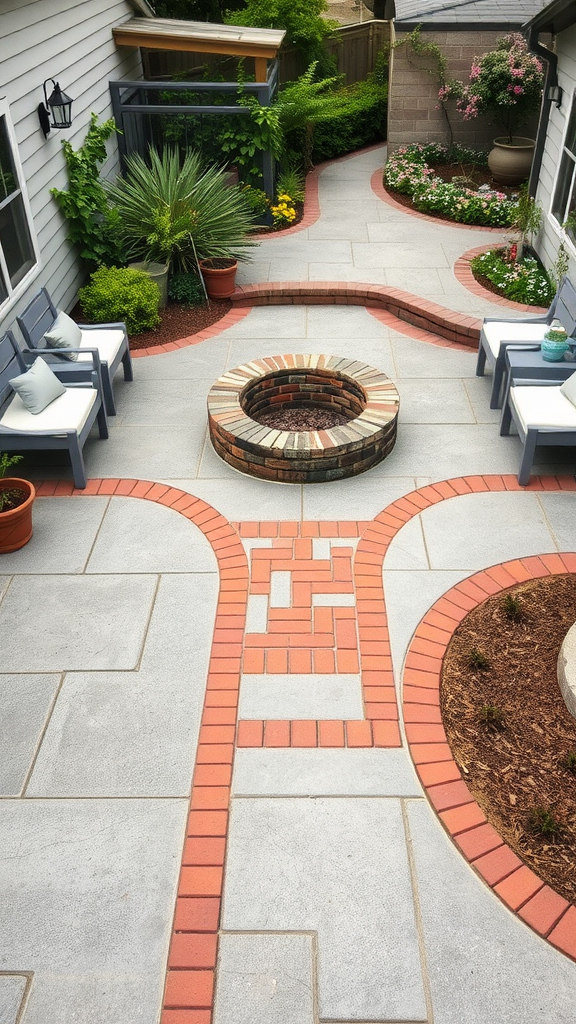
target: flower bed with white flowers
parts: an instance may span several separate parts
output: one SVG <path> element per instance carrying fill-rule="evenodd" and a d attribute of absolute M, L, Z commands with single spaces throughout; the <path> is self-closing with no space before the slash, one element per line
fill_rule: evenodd
<path fill-rule="evenodd" d="M 436 175 L 430 164 L 453 163 L 483 163 L 483 154 L 457 146 L 450 150 L 443 146 L 414 144 L 400 149 L 388 159 L 384 173 L 384 184 L 390 191 L 409 196 L 415 209 L 433 215 L 442 215 L 459 223 L 495 227 L 508 227 L 512 222 L 516 204 L 503 192 L 492 189 L 489 185 L 483 185 L 475 190 L 463 184 L 446 182 Z"/>
<path fill-rule="evenodd" d="M 517 245 L 513 244 L 508 247 L 492 249 L 473 258 L 470 263 L 474 276 L 482 284 L 486 281 L 491 283 L 503 297 L 522 303 L 542 307 L 550 306 L 555 290 L 554 285 L 538 260 L 528 254 L 518 259 Z"/>

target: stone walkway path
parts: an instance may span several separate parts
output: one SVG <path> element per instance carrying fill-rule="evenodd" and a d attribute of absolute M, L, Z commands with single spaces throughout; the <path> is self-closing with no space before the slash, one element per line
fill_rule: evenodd
<path fill-rule="evenodd" d="M 474 377 L 474 352 L 424 343 L 359 307 L 273 307 L 254 309 L 219 335 L 186 348 L 136 360 L 134 384 L 116 381 L 119 415 L 111 422 L 110 441 L 87 444 L 88 488 L 76 495 L 58 455 L 43 465 L 32 542 L 0 563 L 0 1018 L 4 1024 L 75 1020 L 87 1024 L 398 1024 L 573 1023 L 576 977 L 574 911 L 513 857 L 486 821 L 455 771 L 438 716 L 438 672 L 442 649 L 467 608 L 516 579 L 574 569 L 574 473 L 569 450 L 543 449 L 529 489 L 516 486 L 519 440 L 498 437 L 497 416 L 489 410 L 489 381 Z M 225 369 L 268 354 L 305 351 L 353 355 L 389 373 L 401 396 L 398 443 L 387 460 L 363 476 L 333 484 L 283 486 L 238 475 L 214 455 L 207 440 L 205 402 L 210 385 Z M 334 201 L 356 209 L 357 224 L 376 214 L 392 242 L 373 241 L 387 276 L 394 268 L 393 245 L 404 246 L 409 225 L 420 242 L 420 221 L 400 223 L 364 191 L 378 155 L 373 151 L 329 166 L 321 177 L 322 227 Z M 483 313 L 459 283 L 422 267 L 420 293 L 474 316 Z M 281 271 L 278 246 L 314 257 L 316 241 L 301 233 L 264 242 L 258 257 L 263 276 Z M 437 244 L 452 258 L 482 241 L 482 233 L 433 225 Z M 325 237 L 322 251 L 330 263 L 333 242 Z"/>

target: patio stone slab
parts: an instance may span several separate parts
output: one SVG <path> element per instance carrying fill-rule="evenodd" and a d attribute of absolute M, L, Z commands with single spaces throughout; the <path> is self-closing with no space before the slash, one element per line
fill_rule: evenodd
<path fill-rule="evenodd" d="M 239 718 L 252 719 L 323 719 L 327 718 L 360 719 L 364 717 L 360 675 L 334 674 L 330 675 L 310 674 L 249 675 L 243 674 L 241 681 L 239 707 Z"/>
<path fill-rule="evenodd" d="M 217 561 L 210 544 L 198 527 L 170 508 L 149 502 L 128 497 L 113 497 L 104 516 L 99 533 L 87 566 L 87 573 L 130 573 L 145 572 L 164 573 L 217 572 Z"/>
<path fill-rule="evenodd" d="M 233 796 L 421 796 L 422 792 L 407 751 L 398 749 L 348 749 L 266 748 L 244 749 L 236 750 L 233 779 Z"/>
<path fill-rule="evenodd" d="M 140 672 L 172 673 L 179 677 L 186 675 L 192 688 L 204 687 L 213 632 L 219 585 L 217 573 L 189 574 L 163 575 L 160 580 L 140 665 Z"/>
<path fill-rule="evenodd" d="M 397 367 L 399 379 L 414 378 L 428 380 L 442 378 L 453 379 L 475 377 L 476 353 L 431 345 L 418 341 L 404 335 L 391 331 L 392 346 Z"/>
<path fill-rule="evenodd" d="M 433 569 L 467 569 L 472 571 L 507 560 L 556 550 L 553 538 L 535 493 L 505 493 L 468 494 L 443 502 L 423 511 L 421 518 L 430 564 Z"/>
<path fill-rule="evenodd" d="M 0 976 L 0 1024 L 18 1024 L 19 1017 L 19 1013 L 26 988 L 27 980 L 26 976 L 22 975 L 13 974 Z"/>
<path fill-rule="evenodd" d="M 386 552 L 384 564 L 387 569 L 428 569 L 429 565 L 423 534 L 421 516 L 416 516 L 404 525 L 392 540 Z"/>
<path fill-rule="evenodd" d="M 230 521 L 279 519 L 296 520 L 301 519 L 301 485 L 285 486 L 281 492 L 277 483 L 256 479 L 233 471 L 224 488 L 220 479 L 179 480 L 176 485 L 208 502 Z M 226 468 L 226 464 L 211 450 L 215 457 Z M 279 509 L 279 494 L 281 494 L 281 506 Z M 173 483 L 167 480 L 162 482 Z M 211 447 L 209 440 L 207 444 Z"/>
<path fill-rule="evenodd" d="M 0 675 L 0 796 L 16 796 L 21 792 L 36 751 L 38 743 L 60 681 L 60 675 Z"/>
<path fill-rule="evenodd" d="M 462 579 L 470 575 L 469 570 L 433 572 L 424 570 L 410 571 L 387 571 L 386 562 L 383 577 L 392 655 L 396 679 L 400 680 L 400 673 L 408 645 L 419 622 L 435 601 Z"/>
<path fill-rule="evenodd" d="M 189 792 L 205 686 L 203 677 L 169 672 L 93 672 L 89 673 L 68 673 L 61 689 L 26 790 L 27 797 L 186 797 Z"/>
<path fill-rule="evenodd" d="M 576 504 L 573 493 L 561 494 L 546 494 L 539 495 L 539 503 L 543 509 L 548 524 L 559 550 L 567 552 L 576 550 Z"/>
<path fill-rule="evenodd" d="M 322 336 L 326 337 L 326 331 L 331 345 L 337 341 L 344 341 L 348 346 L 352 340 L 356 344 L 357 339 L 365 340 L 369 339 L 382 340 L 388 338 L 388 328 L 378 320 L 365 308 L 361 306 L 339 306 L 312 306 L 306 307 L 307 317 L 307 338 L 317 340 Z"/>
<path fill-rule="evenodd" d="M 458 379 L 423 379 L 399 378 L 396 383 L 400 395 L 402 415 L 402 422 L 411 423 L 476 423 L 475 417 L 462 380 Z"/>
<path fill-rule="evenodd" d="M 0 935 L 0 971 L 34 970 L 34 980 L 25 1019 L 27 1024 L 72 1021 L 82 1024 L 109 1024 L 120 1021 L 156 1024 L 159 1017 L 167 949 L 180 862 L 181 845 L 187 810 L 186 800 L 132 801 L 7 800 L 0 802 Z"/>
<path fill-rule="evenodd" d="M 576 965 L 529 929 L 499 901 L 496 895 L 474 874 L 449 840 L 427 804 L 423 801 L 407 804 L 414 853 L 435 1024 L 484 1024 L 488 1021 L 504 1021 L 508 1024 L 573 1024 Z"/>
<path fill-rule="evenodd" d="M 312 935 L 277 934 L 269 933 L 247 935 L 223 934 L 219 940 L 218 979 L 214 1018 L 215 1024 L 314 1024 L 314 1004 L 313 939 Z"/>
<path fill-rule="evenodd" d="M 408 862 L 399 800 L 355 798 L 283 799 L 234 799 L 229 839 L 223 921 L 225 930 L 318 931 L 319 1018 L 344 1021 L 423 1020 L 426 1015 L 412 902 Z"/>
<path fill-rule="evenodd" d="M 191 407 L 189 423 L 176 431 L 173 426 L 150 425 L 149 430 L 140 426 L 110 425 L 110 438 L 104 442 L 96 438 L 90 438 L 84 449 L 88 475 L 95 477 L 112 477 L 139 478 L 153 480 L 164 477 L 192 477 L 196 472 L 207 428 L 204 420 L 198 420 Z"/>
<path fill-rule="evenodd" d="M 385 460 L 370 471 L 373 476 L 430 476 L 434 482 L 468 474 L 517 473 L 520 460 L 521 446 L 518 437 L 498 437 L 493 424 L 462 424 L 457 426 L 440 424 L 413 424 L 400 422 L 395 447 Z"/>
<path fill-rule="evenodd" d="M 492 381 L 490 374 L 487 374 L 483 377 L 467 377 L 463 383 L 467 393 L 475 416 L 476 422 L 481 423 L 491 423 L 495 425 L 496 432 L 498 431 L 500 422 L 501 410 L 497 409 L 490 409 L 490 396 Z"/>
<path fill-rule="evenodd" d="M 228 341 L 243 339 L 252 339 L 279 340 L 305 336 L 306 310 L 305 306 L 265 306 L 255 308 L 245 317 L 225 332 L 225 336 Z M 287 351 L 282 345 L 278 351 Z M 234 362 L 228 365 L 240 365 Z M 220 375 L 214 374 L 215 379 Z"/>
<path fill-rule="evenodd" d="M 77 498 L 36 499 L 33 509 L 33 536 L 25 547 L 17 551 L 2 555 L 2 571 L 15 574 L 26 573 L 56 574 L 83 572 L 109 502 L 108 498 L 94 496 L 79 502 Z"/>
<path fill-rule="evenodd" d="M 11 581 L 11 577 L 7 576 L 0 576 L 0 603 Z"/>
<path fill-rule="evenodd" d="M 3 638 L 2 665 L 5 672 L 56 672 L 68 670 L 134 669 L 140 655 L 157 584 L 157 578 L 151 575 L 69 576 L 22 576 L 16 576 L 0 608 L 0 634 Z"/>
<path fill-rule="evenodd" d="M 173 380 L 177 381 L 205 379 L 211 381 L 221 375 L 224 371 L 230 342 L 228 329 L 222 332 L 221 336 L 211 338 L 180 350 L 167 353 L 156 353 L 152 356 L 134 360 L 134 370 L 135 382 L 129 387 L 137 386 L 133 389 L 138 393 L 140 382 L 155 382 L 161 380 Z M 123 406 L 123 400 L 118 406 L 121 414 Z"/>
<path fill-rule="evenodd" d="M 210 385 L 208 379 L 161 379 L 138 381 L 137 388 L 127 391 L 113 425 L 142 425 L 181 426 L 185 429 L 190 420 L 193 410 L 206 400 Z"/>

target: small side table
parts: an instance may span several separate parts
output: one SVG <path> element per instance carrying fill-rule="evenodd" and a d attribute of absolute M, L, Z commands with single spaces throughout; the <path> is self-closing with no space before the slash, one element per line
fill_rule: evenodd
<path fill-rule="evenodd" d="M 565 359 L 555 362 L 544 361 L 540 350 L 530 351 L 515 350 L 508 347 L 505 354 L 506 365 L 504 394 L 502 406 L 501 426 L 505 418 L 510 416 L 508 406 L 510 389 L 514 381 L 523 379 L 537 381 L 542 380 L 563 381 L 576 372 L 576 359 L 569 360 Z M 574 354 L 575 350 L 573 346 L 570 351 Z"/>

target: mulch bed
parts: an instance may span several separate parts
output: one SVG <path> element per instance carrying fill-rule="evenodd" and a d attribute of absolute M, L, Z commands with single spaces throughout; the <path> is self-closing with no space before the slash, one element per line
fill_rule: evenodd
<path fill-rule="evenodd" d="M 451 183 L 454 177 L 466 176 L 472 180 L 470 184 L 462 182 L 467 187 L 473 188 L 487 183 L 490 188 L 503 193 L 509 198 L 518 194 L 518 186 L 509 186 L 495 181 L 492 177 L 488 168 L 471 164 L 429 164 L 435 174 L 446 182 Z M 397 192 L 386 186 L 387 190 L 399 204 L 420 213 L 414 205 L 410 197 L 402 193 Z M 455 220 L 440 212 L 435 212 L 429 216 L 454 224 Z"/>
<path fill-rule="evenodd" d="M 472 611 L 460 624 L 446 652 L 441 683 L 442 718 L 452 752 L 469 789 L 487 817 L 502 838 L 535 873 L 569 901 L 576 904 L 576 773 L 566 766 L 566 757 L 576 750 L 576 719 L 570 715 L 562 698 L 557 677 L 557 658 L 565 635 L 576 620 L 576 576 L 568 574 L 526 582 L 508 592 L 520 601 L 521 619 L 514 621 L 506 615 L 503 595 L 494 596 Z M 533 820 L 534 810 L 551 814 L 557 828 L 548 834 L 538 829 Z M 471 668 L 471 651 L 486 657 L 488 667 Z"/>
<path fill-rule="evenodd" d="M 161 324 L 156 329 L 130 336 L 130 348 L 133 350 L 156 347 L 188 337 L 211 326 L 227 314 L 232 306 L 232 302 L 228 299 L 218 301 L 211 300 L 208 305 L 188 306 L 173 302 L 169 302 L 167 307 L 161 313 Z M 81 323 L 87 322 L 82 314 L 78 304 L 71 313 L 72 318 Z"/>

